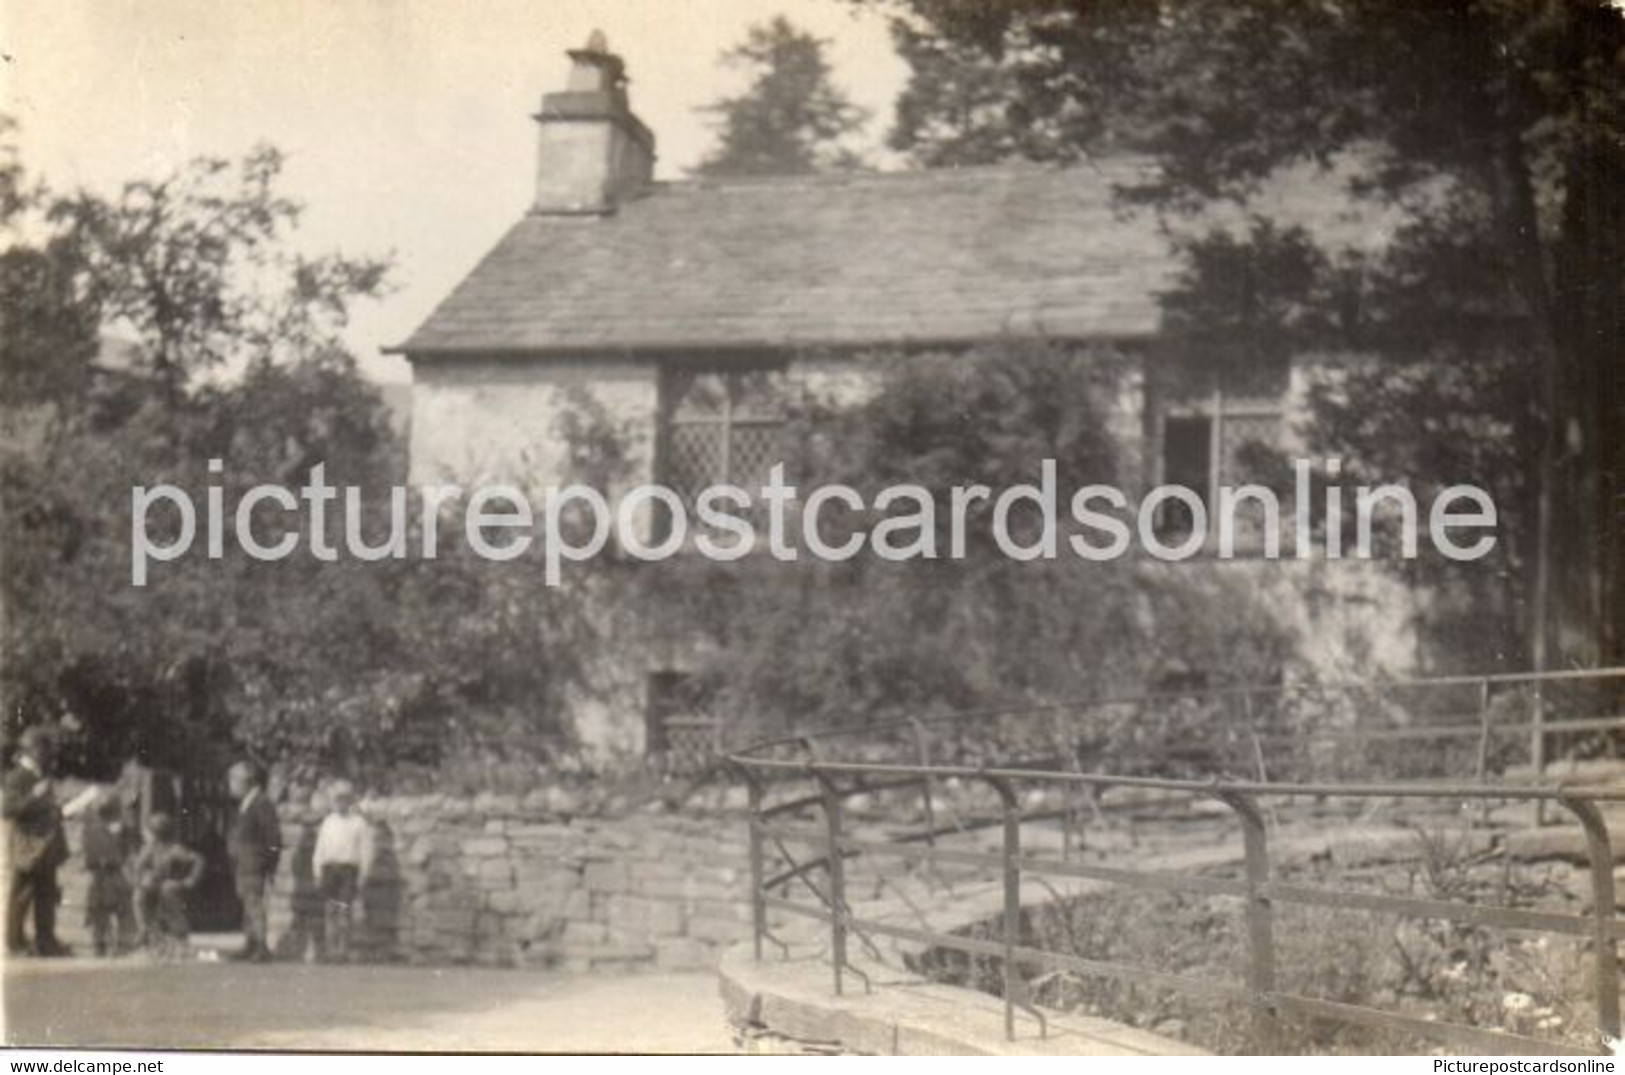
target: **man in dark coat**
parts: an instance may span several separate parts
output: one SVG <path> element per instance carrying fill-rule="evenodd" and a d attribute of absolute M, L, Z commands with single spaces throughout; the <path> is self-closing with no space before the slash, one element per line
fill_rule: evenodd
<path fill-rule="evenodd" d="M 243 908 L 244 947 L 233 955 L 235 959 L 265 962 L 272 958 L 268 942 L 267 909 L 268 888 L 275 875 L 282 844 L 280 825 L 275 808 L 265 792 L 263 771 L 245 761 L 234 764 L 228 772 L 228 785 L 239 804 L 230 830 L 228 848 L 233 864 L 236 891 Z"/>
<path fill-rule="evenodd" d="M 65 956 L 69 951 L 55 936 L 55 922 L 60 893 L 57 883 L 57 869 L 69 855 L 59 806 L 56 802 L 50 778 L 54 767 L 54 749 L 48 730 L 34 726 L 23 732 L 15 765 L 4 776 L 0 813 L 6 820 L 9 879 L 6 913 L 6 942 L 9 955 Z M 25 924 L 32 907 L 35 935 L 31 946 L 25 936 Z"/>

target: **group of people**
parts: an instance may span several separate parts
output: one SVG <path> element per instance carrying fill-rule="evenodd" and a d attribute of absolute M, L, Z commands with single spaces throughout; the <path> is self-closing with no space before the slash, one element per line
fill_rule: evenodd
<path fill-rule="evenodd" d="M 205 876 L 205 859 L 180 841 L 173 815 L 116 792 L 101 792 L 91 801 L 83 822 L 82 859 L 89 878 L 85 913 L 95 953 L 102 956 L 141 950 L 170 959 L 189 952 L 188 898 Z M 33 726 L 20 737 L 13 766 L 5 772 L 0 809 L 7 826 L 6 940 L 8 956 L 60 957 L 71 953 L 57 936 L 56 918 L 61 896 L 57 873 L 70 856 L 63 811 L 54 793 L 55 749 L 50 729 Z M 234 808 L 225 840 L 242 915 L 243 944 L 230 959 L 269 962 L 268 897 L 284 849 L 280 822 L 261 768 L 243 760 L 229 767 L 227 781 Z M 328 790 L 331 809 L 317 831 L 312 867 L 324 901 L 322 954 L 329 959 L 348 958 L 352 920 L 372 861 L 371 827 L 357 810 L 353 788 L 341 780 Z M 32 941 L 26 929 L 32 916 Z"/>
<path fill-rule="evenodd" d="M 100 799 L 84 824 L 83 858 L 90 879 L 85 912 L 96 956 L 104 956 L 144 948 L 158 955 L 173 956 L 185 949 L 189 930 L 185 899 L 201 880 L 206 865 L 202 857 L 177 841 L 173 816 L 161 811 L 151 813 L 140 828 L 128 819 L 125 804 L 113 795 Z M 40 931 L 36 924 L 36 950 Z"/>

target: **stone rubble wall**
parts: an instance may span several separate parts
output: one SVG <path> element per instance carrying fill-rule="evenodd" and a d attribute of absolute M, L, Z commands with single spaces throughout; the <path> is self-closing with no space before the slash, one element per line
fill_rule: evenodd
<path fill-rule="evenodd" d="M 375 826 L 377 858 L 356 932 L 357 949 L 365 958 L 416 962 L 545 967 L 573 970 L 706 969 L 715 966 L 721 948 L 749 934 L 745 826 L 742 818 L 724 813 L 635 813 L 620 817 L 567 817 L 548 811 L 545 801 L 481 795 L 469 801 L 436 797 L 373 800 L 363 805 Z M 283 823 L 289 853 L 277 880 L 271 927 L 282 955 L 298 957 L 317 928 L 323 906 L 308 872 L 318 818 L 288 810 Z"/>
<path fill-rule="evenodd" d="M 436 796 L 369 799 L 361 807 L 374 826 L 376 857 L 351 940 L 355 957 L 366 961 L 550 968 L 574 971 L 699 970 L 714 968 L 723 949 L 750 936 L 746 824 L 742 813 L 722 807 L 587 817 L 563 814 L 542 794 L 524 797 L 485 794 L 470 799 Z M 286 848 L 273 891 L 270 916 L 272 942 L 280 959 L 315 959 L 324 908 L 310 868 L 320 812 L 284 803 L 280 808 Z M 87 878 L 79 854 L 79 825 L 68 823 L 74 855 L 59 872 L 64 892 L 59 932 L 82 953 L 91 947 L 83 919 Z"/>

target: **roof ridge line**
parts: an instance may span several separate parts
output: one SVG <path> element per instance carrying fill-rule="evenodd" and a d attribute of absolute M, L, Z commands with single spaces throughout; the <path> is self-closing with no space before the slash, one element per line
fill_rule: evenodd
<path fill-rule="evenodd" d="M 883 183 L 927 179 L 947 181 L 980 178 L 1003 174 L 1011 175 L 1066 172 L 1074 169 L 1098 171 L 1145 171 L 1155 166 L 1148 158 L 1129 157 L 1125 155 L 1073 161 L 1040 161 L 1025 159 L 983 164 L 781 175 L 731 176 L 693 176 L 655 181 L 648 190 L 650 194 L 674 190 L 695 190 L 760 187 L 787 188 L 798 186 L 838 186 L 856 183 Z"/>

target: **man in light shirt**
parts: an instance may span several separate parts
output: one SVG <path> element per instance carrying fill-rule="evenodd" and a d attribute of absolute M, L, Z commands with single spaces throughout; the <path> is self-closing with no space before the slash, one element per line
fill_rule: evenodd
<path fill-rule="evenodd" d="M 338 781 L 328 790 L 332 808 L 318 829 L 312 864 L 325 903 L 324 936 L 321 950 L 325 960 L 337 962 L 347 961 L 354 904 L 365 886 L 373 855 L 371 827 L 365 818 L 355 810 L 355 793 L 347 781 Z"/>

